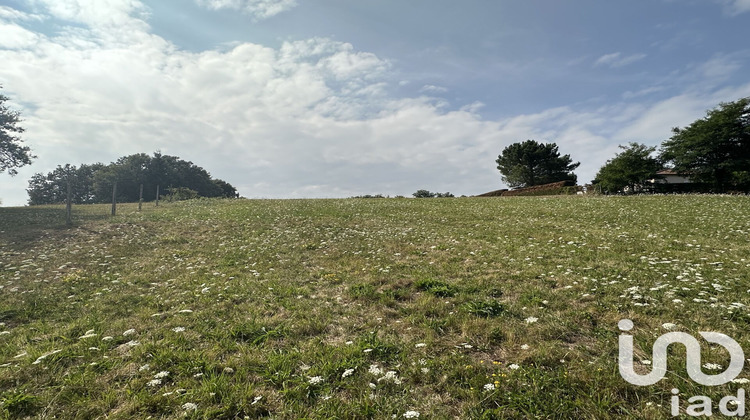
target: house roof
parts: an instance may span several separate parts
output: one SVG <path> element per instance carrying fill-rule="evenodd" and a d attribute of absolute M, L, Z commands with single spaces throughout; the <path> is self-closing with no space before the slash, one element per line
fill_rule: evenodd
<path fill-rule="evenodd" d="M 687 173 L 681 173 L 676 171 L 672 169 L 664 169 L 657 172 L 655 173 L 658 175 L 674 175 L 683 176 L 690 175 Z"/>

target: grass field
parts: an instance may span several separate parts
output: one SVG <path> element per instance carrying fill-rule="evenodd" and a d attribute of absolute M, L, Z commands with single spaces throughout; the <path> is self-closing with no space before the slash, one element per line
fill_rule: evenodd
<path fill-rule="evenodd" d="M 669 417 L 670 389 L 679 388 L 683 412 L 691 395 L 707 395 L 716 402 L 742 387 L 742 379 L 715 388 L 694 384 L 685 373 L 685 348 L 673 347 L 668 376 L 653 386 L 639 387 L 624 382 L 617 370 L 619 319 L 628 318 L 635 322 L 636 366 L 648 363 L 655 338 L 666 331 L 720 331 L 750 348 L 750 198 L 721 196 L 653 196 L 462 199 L 202 200 L 167 204 L 135 213 L 135 205 L 120 205 L 119 215 L 110 219 L 108 206 L 81 206 L 74 208 L 75 227 L 65 228 L 63 207 L 0 208 L 0 417 L 73 419 L 96 418 L 128 419 L 359 418 L 553 418 L 600 419 L 622 417 L 653 419 Z M 728 352 L 704 345 L 703 362 L 727 366 Z"/>

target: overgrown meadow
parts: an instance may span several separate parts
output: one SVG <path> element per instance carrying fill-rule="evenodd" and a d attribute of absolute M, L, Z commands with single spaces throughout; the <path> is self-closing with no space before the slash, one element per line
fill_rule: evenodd
<path fill-rule="evenodd" d="M 63 207 L 0 208 L 0 411 L 5 418 L 110 419 L 377 418 L 556 418 L 597 419 L 621 417 L 652 419 L 668 417 L 672 387 L 680 390 L 682 410 L 691 395 L 708 395 L 716 402 L 743 386 L 748 369 L 735 381 L 717 388 L 695 385 L 685 373 L 685 347 L 672 346 L 667 378 L 648 388 L 629 385 L 617 373 L 619 319 L 633 319 L 637 369 L 647 373 L 654 339 L 667 331 L 717 331 L 729 335 L 750 352 L 750 198 L 725 196 L 654 196 L 640 197 L 282 200 L 197 200 L 153 206 L 122 205 L 113 219 L 107 206 L 75 206 L 73 227 L 66 228 Z M 703 344 L 704 373 L 716 373 L 728 365 L 728 352 Z"/>

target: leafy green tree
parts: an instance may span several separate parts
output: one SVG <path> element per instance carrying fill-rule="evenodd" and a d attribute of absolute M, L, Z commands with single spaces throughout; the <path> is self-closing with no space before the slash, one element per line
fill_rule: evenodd
<path fill-rule="evenodd" d="M 421 189 L 412 194 L 414 198 L 432 198 L 436 196 L 436 194 L 427 190 Z"/>
<path fill-rule="evenodd" d="M 214 179 L 213 181 L 221 190 L 221 197 L 228 198 L 233 198 L 237 196 L 237 190 L 230 184 L 222 180 L 218 179 Z"/>
<path fill-rule="evenodd" d="M 655 178 L 657 172 L 661 169 L 662 165 L 658 158 L 651 156 L 656 151 L 656 147 L 649 147 L 643 144 L 632 142 L 627 146 L 618 146 L 623 150 L 601 167 L 594 180 L 593 183 L 601 186 L 602 190 L 609 193 L 620 192 L 627 189 L 632 192 L 637 190 L 646 180 Z"/>
<path fill-rule="evenodd" d="M 673 136 L 662 144 L 661 157 L 664 161 L 671 163 L 677 172 L 687 173 L 693 181 L 711 184 L 718 193 L 733 188 L 750 190 L 750 98 L 743 98 L 731 103 L 722 103 L 716 108 L 708 111 L 706 117 L 697 120 L 685 128 L 673 128 Z"/>
<path fill-rule="evenodd" d="M 501 172 L 503 181 L 511 187 L 525 187 L 569 180 L 574 182 L 578 179 L 572 171 L 579 166 L 580 162 L 573 163 L 570 155 L 560 155 L 558 147 L 555 143 L 540 143 L 533 140 L 528 140 L 522 143 L 514 143 L 505 148 L 496 161 L 498 170 Z"/>
<path fill-rule="evenodd" d="M 146 172 L 151 159 L 146 153 L 140 153 L 119 158 L 113 163 L 103 168 L 94 175 L 94 186 L 95 194 L 100 202 L 107 202 L 111 200 L 113 184 L 117 182 L 117 200 L 123 202 L 134 202 L 139 200 L 140 186 L 146 178 Z M 155 193 L 144 187 L 144 195 L 150 193 L 149 199 L 153 199 Z"/>
<path fill-rule="evenodd" d="M 19 135 L 25 131 L 19 124 L 21 121 L 20 116 L 20 112 L 9 109 L 4 103 L 10 99 L 6 96 L 0 94 L 0 173 L 7 171 L 11 175 L 17 175 L 17 168 L 31 164 L 31 160 L 37 156 L 32 155 L 29 146 L 22 146 L 22 141 Z"/>
<path fill-rule="evenodd" d="M 32 176 L 27 191 L 29 195 L 29 204 L 48 204 L 64 202 L 66 196 L 68 175 L 73 185 L 73 201 L 77 204 L 110 202 L 112 195 L 113 184 L 117 182 L 117 201 L 122 202 L 137 202 L 140 195 L 140 184 L 144 186 L 143 194 L 144 200 L 148 201 L 156 199 L 156 185 L 160 186 L 161 194 L 166 194 L 171 190 L 179 188 L 195 191 L 198 197 L 235 197 L 236 189 L 230 184 L 224 181 L 212 178 L 206 170 L 194 164 L 175 157 L 155 153 L 153 157 L 140 153 L 122 157 L 110 164 L 82 165 L 78 168 L 70 165 L 61 166 L 47 174 L 38 173 Z"/>
<path fill-rule="evenodd" d="M 82 165 L 77 168 L 71 165 L 59 166 L 51 172 L 45 175 L 41 173 L 34 174 L 29 182 L 28 192 L 30 205 L 52 204 L 63 203 L 67 197 L 67 185 L 68 179 L 70 179 L 72 192 L 72 199 L 74 204 L 88 204 L 97 202 L 95 192 L 93 188 L 93 179 L 94 173 L 105 166 L 100 163 L 90 165 Z"/>
<path fill-rule="evenodd" d="M 448 192 L 443 193 L 437 192 L 432 192 L 428 190 L 421 189 L 412 194 L 416 198 L 451 198 L 456 197 L 452 193 Z"/>

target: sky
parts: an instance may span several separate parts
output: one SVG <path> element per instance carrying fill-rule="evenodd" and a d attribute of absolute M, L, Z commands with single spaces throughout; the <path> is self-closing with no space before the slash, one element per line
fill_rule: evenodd
<path fill-rule="evenodd" d="M 560 152 L 582 163 L 576 172 L 580 184 L 591 182 L 599 168 L 619 151 L 618 146 L 633 142 L 656 146 L 670 137 L 672 127 L 685 127 L 719 104 L 750 96 L 750 0 L 461 0 L 0 0 L 0 92 L 11 98 L 10 107 L 22 113 L 23 140 L 39 158 L 16 175 L 0 174 L 0 199 L 5 206 L 25 205 L 28 181 L 34 173 L 46 173 L 63 164 L 108 163 L 128 154 L 160 152 L 189 160 L 235 186 L 247 198 L 319 198 L 376 194 L 408 196 L 420 189 L 470 196 L 505 187 L 494 162 L 506 146 L 529 139 L 558 144 Z"/>

